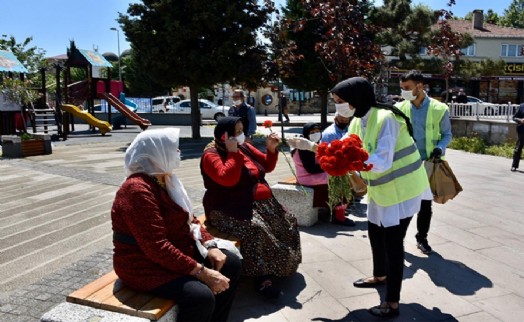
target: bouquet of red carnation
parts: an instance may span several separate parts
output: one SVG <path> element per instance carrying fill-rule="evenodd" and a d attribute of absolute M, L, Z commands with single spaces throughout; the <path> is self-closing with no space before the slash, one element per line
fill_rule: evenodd
<path fill-rule="evenodd" d="M 369 171 L 373 166 L 365 163 L 370 155 L 362 147 L 362 142 L 359 136 L 355 134 L 351 134 L 350 136 L 341 140 L 335 140 L 330 143 L 321 143 L 318 147 L 316 156 L 322 169 L 327 172 L 329 176 L 328 183 L 329 206 L 332 210 L 333 207 L 347 202 L 352 199 L 352 195 L 349 175 L 356 175 L 354 171 Z"/>

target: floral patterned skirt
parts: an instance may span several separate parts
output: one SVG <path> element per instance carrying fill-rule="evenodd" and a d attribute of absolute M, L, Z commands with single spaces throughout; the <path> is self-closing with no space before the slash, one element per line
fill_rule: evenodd
<path fill-rule="evenodd" d="M 299 231 L 296 218 L 285 210 L 274 197 L 254 202 L 253 216 L 251 220 L 237 220 L 218 210 L 205 214 L 211 225 L 222 232 L 230 234 L 240 239 L 241 243 L 240 251 L 243 257 L 243 265 L 244 275 L 251 276 L 273 275 L 278 276 L 288 276 L 294 274 L 302 260 Z"/>

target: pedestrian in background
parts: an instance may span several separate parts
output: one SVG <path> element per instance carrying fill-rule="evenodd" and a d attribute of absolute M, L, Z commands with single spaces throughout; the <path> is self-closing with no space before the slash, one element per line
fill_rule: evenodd
<path fill-rule="evenodd" d="M 519 106 L 519 108 L 513 117 L 513 121 L 517 123 L 517 127 L 516 127 L 518 139 L 517 140 L 513 155 L 513 160 L 512 164 L 511 171 L 514 172 L 518 169 L 524 143 L 524 103 Z"/>
<path fill-rule="evenodd" d="M 439 158 L 445 155 L 446 148 L 452 140 L 451 124 L 447 105 L 434 99 L 429 97 L 423 89 L 424 78 L 421 72 L 417 70 L 412 70 L 401 75 L 400 80 L 401 95 L 405 100 L 395 105 L 405 114 L 409 117 L 413 127 L 413 136 L 422 160 L 427 160 L 435 157 Z M 417 246 L 424 254 L 430 254 L 432 251 L 427 239 L 432 215 L 432 200 L 422 200 L 420 210 L 417 216 L 417 232 L 416 236 Z"/>
<path fill-rule="evenodd" d="M 238 89 L 233 92 L 232 99 L 233 97 L 233 103 L 232 107 L 228 111 L 228 115 L 231 116 L 240 117 L 242 121 L 246 142 L 251 143 L 254 135 L 257 129 L 256 118 L 256 112 L 253 106 L 250 105 L 245 102 L 245 96 L 243 91 Z"/>

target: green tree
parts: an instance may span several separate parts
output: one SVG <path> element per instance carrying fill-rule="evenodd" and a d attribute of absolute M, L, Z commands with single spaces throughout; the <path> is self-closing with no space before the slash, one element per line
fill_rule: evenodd
<path fill-rule="evenodd" d="M 524 0 L 513 0 L 509 7 L 504 10 L 504 14 L 500 21 L 501 25 L 509 27 L 520 28 L 524 28 Z"/>
<path fill-rule="evenodd" d="M 283 9 L 283 14 L 275 28 L 269 36 L 273 44 L 277 44 L 281 49 L 278 56 L 275 57 L 276 63 L 279 67 L 278 72 L 284 83 L 293 88 L 298 90 L 309 91 L 317 91 L 321 99 L 321 112 L 327 111 L 328 90 L 334 83 L 326 67 L 315 48 L 317 43 L 321 41 L 321 36 L 324 32 L 320 19 L 314 18 L 311 14 L 304 6 L 301 0 L 287 0 L 287 6 Z M 321 113 L 321 122 L 324 127 L 327 122 L 327 113 Z"/>
<path fill-rule="evenodd" d="M 488 9 L 486 13 L 484 13 L 484 22 L 492 24 L 499 25 L 501 21 L 502 17 L 499 17 L 497 13 L 492 10 L 494 9 Z M 469 13 L 465 15 L 464 20 L 471 21 L 474 13 L 470 12 Z"/>
<path fill-rule="evenodd" d="M 139 59 L 135 51 L 131 49 L 131 54 L 122 58 L 121 61 L 121 65 L 125 71 L 123 79 L 125 83 L 127 91 L 127 96 L 134 97 L 152 97 L 162 95 L 164 95 L 170 91 L 170 87 L 161 85 L 160 83 L 154 81 L 141 67 L 139 63 Z"/>
<path fill-rule="evenodd" d="M 438 21 L 438 14 L 427 6 L 419 5 L 412 8 L 411 0 L 385 0 L 383 6 L 375 8 L 371 11 L 370 19 L 375 24 L 381 27 L 381 31 L 377 33 L 376 40 L 383 46 L 389 46 L 393 49 L 390 55 L 398 56 L 401 62 L 408 60 L 408 55 L 410 59 L 417 59 L 420 54 L 420 49 L 429 43 L 431 27 Z"/>
<path fill-rule="evenodd" d="M 321 104 L 321 121 L 324 126 L 327 122 L 327 90 L 335 83 L 349 77 L 360 76 L 371 78 L 375 73 L 383 58 L 379 44 L 375 43 L 374 36 L 378 29 L 367 19 L 372 5 L 367 1 L 347 0 L 313 1 L 302 0 L 298 3 L 292 1 L 287 13 L 290 17 L 291 23 L 283 21 L 282 25 L 292 26 L 292 28 L 283 28 L 281 32 L 288 41 L 287 45 L 288 51 L 284 50 L 281 61 L 288 61 L 292 67 L 292 71 L 300 75 L 299 66 L 304 69 L 307 62 L 311 62 L 319 73 L 315 77 L 321 82 L 315 82 L 318 91 L 324 98 Z M 307 43 L 307 36 L 314 44 L 314 55 L 311 50 L 311 42 Z M 292 15 L 299 15 L 302 10 L 306 14 L 301 18 Z M 300 60 L 308 58 L 308 61 L 301 65 Z M 329 86 L 325 87 L 324 81 L 331 82 Z M 292 73 L 285 76 L 290 80 Z"/>
<path fill-rule="evenodd" d="M 192 138 L 200 138 L 200 112 L 198 106 L 198 89 L 229 81 L 240 83 L 253 79 L 253 75 L 262 75 L 265 46 L 257 41 L 257 33 L 268 20 L 274 8 L 272 1 L 265 0 L 264 4 L 259 4 L 256 0 L 242 1 L 215 0 L 211 1 L 197 0 L 142 0 L 142 4 L 134 3 L 129 6 L 126 15 L 120 14 L 118 21 L 131 45 L 132 49 L 136 51 L 139 65 L 152 79 L 166 87 L 185 85 L 190 88 L 192 111 Z"/>

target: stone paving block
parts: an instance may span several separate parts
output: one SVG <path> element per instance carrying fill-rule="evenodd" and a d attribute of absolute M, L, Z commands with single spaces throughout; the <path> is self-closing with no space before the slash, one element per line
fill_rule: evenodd
<path fill-rule="evenodd" d="M 314 298 L 307 302 L 303 303 L 302 307 L 298 308 L 284 307 L 281 312 L 283 316 L 287 318 L 288 321 L 335 321 L 339 320 L 344 321 L 345 317 L 349 314 L 349 311 L 332 297 L 328 296 L 329 297 Z"/>
<path fill-rule="evenodd" d="M 92 321 L 103 322 L 149 322 L 149 320 L 144 318 L 134 317 L 114 312 L 110 312 L 76 304 L 64 302 L 55 307 L 51 310 L 47 312 L 41 317 L 40 322 L 88 322 Z"/>
<path fill-rule="evenodd" d="M 494 297 L 477 301 L 475 303 L 479 308 L 488 313 L 494 316 L 498 321 L 511 322 L 520 322 L 524 319 L 522 318 L 523 302 L 523 298 L 519 296 L 513 294 L 509 294 L 498 297 Z"/>

